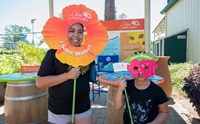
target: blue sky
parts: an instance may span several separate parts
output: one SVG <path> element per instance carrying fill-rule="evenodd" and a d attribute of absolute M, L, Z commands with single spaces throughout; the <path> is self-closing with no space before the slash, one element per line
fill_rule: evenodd
<path fill-rule="evenodd" d="M 34 31 L 37 32 L 41 32 L 43 28 L 44 25 L 49 17 L 49 0 L 0 0 L 0 34 L 4 34 L 4 28 L 9 25 L 16 24 L 22 26 L 26 26 L 31 29 L 32 29 L 31 19 L 37 19 L 34 23 Z M 145 0 L 115 0 L 116 9 L 117 13 L 117 18 L 120 14 L 124 13 L 128 16 L 127 19 L 131 19 L 144 18 L 144 4 Z M 63 8 L 71 4 L 83 4 L 92 9 L 95 10 L 98 15 L 99 19 L 103 20 L 104 18 L 104 1 L 106 0 L 54 0 L 54 16 L 58 16 L 62 11 Z M 151 32 L 164 16 L 164 15 L 160 14 L 160 11 L 166 6 L 167 2 L 167 0 L 151 0 Z M 151 39 L 153 39 L 152 37 L 151 35 Z M 37 40 L 37 36 L 35 39 Z"/>

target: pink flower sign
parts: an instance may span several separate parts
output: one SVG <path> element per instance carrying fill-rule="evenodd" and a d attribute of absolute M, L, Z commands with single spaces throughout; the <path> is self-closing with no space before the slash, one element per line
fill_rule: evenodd
<path fill-rule="evenodd" d="M 157 58 L 151 54 L 143 52 L 137 52 L 137 53 L 132 55 L 127 58 L 126 62 L 130 63 L 127 66 L 127 70 L 135 77 L 139 77 L 137 76 L 141 75 L 145 78 L 149 78 L 149 77 L 154 75 L 154 72 L 155 70 L 158 66 L 156 62 L 159 59 Z"/>

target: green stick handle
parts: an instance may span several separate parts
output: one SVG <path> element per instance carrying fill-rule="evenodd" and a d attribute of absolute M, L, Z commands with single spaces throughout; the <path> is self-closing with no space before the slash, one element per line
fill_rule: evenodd
<path fill-rule="evenodd" d="M 128 103 L 128 98 L 126 89 L 124 89 L 125 93 L 126 100 L 128 108 L 129 114 L 131 120 L 131 124 L 135 124 L 133 123 L 132 114 L 130 108 L 129 101 Z M 122 71 L 121 73 L 122 78 L 123 76 Z"/>
<path fill-rule="evenodd" d="M 132 114 L 130 108 L 129 101 L 128 103 L 128 98 L 127 93 L 125 88 L 124 92 L 125 90 L 125 95 L 128 108 L 129 114 L 131 120 L 131 124 L 135 124 L 133 123 Z"/>
<path fill-rule="evenodd" d="M 75 107 L 75 103 L 76 89 L 76 79 L 74 79 L 74 83 L 73 92 L 73 98 L 72 111 L 72 123 L 74 123 L 74 119 Z"/>

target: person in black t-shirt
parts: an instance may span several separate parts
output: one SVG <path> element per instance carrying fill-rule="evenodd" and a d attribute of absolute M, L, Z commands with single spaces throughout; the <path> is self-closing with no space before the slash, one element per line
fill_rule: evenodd
<path fill-rule="evenodd" d="M 156 68 L 157 64 L 151 60 L 144 60 L 140 61 L 136 58 L 131 61 L 131 63 L 127 66 L 128 70 L 136 78 L 131 80 L 126 81 L 122 76 L 119 80 L 118 84 L 118 88 L 115 95 L 114 104 L 115 109 L 118 110 L 122 109 L 122 108 L 126 103 L 126 107 L 123 118 L 124 124 L 131 124 L 131 117 L 132 119 L 134 124 L 163 124 L 166 120 L 169 115 L 168 105 L 167 103 L 168 99 L 165 93 L 162 88 L 154 83 L 148 79 L 150 76 L 154 75 L 155 68 Z M 129 113 L 129 111 L 127 102 L 125 99 L 125 89 L 128 97 L 128 102 L 130 106 L 131 116 L 130 118 Z"/>
<path fill-rule="evenodd" d="M 92 124 L 92 116 L 91 118 L 92 112 L 90 103 L 89 92 L 90 94 L 89 75 L 89 71 L 90 64 L 84 67 L 79 67 L 75 68 L 67 64 L 64 64 L 59 61 L 55 56 L 56 50 L 52 49 L 48 50 L 42 62 L 36 79 L 36 83 L 37 87 L 42 88 L 48 88 L 49 95 L 48 102 L 48 120 L 50 123 L 59 124 L 66 124 L 71 123 L 73 93 L 74 79 L 76 79 L 76 89 L 75 110 L 75 123 L 78 124 Z M 73 46 L 78 47 L 79 47 L 83 39 L 84 35 L 83 33 L 84 31 L 83 25 L 79 23 L 75 23 L 73 24 L 72 24 L 68 31 L 68 40 Z"/>

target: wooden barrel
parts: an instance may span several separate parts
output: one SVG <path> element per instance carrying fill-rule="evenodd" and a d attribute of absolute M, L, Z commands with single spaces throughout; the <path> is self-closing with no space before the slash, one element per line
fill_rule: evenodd
<path fill-rule="evenodd" d="M 6 122 L 9 124 L 25 124 L 29 123 L 34 124 L 47 124 L 47 115 L 48 111 L 47 102 L 47 98 L 48 94 L 47 89 L 43 88 L 37 88 L 35 84 L 35 81 L 29 81 L 27 82 L 17 82 L 7 83 L 5 98 L 4 109 Z"/>
<path fill-rule="evenodd" d="M 4 101 L 5 92 L 6 86 L 6 82 L 0 82 L 0 102 Z"/>
<path fill-rule="evenodd" d="M 123 124 L 123 116 L 125 108 L 125 107 L 124 105 L 123 109 L 119 110 L 120 111 L 115 110 L 114 105 L 114 99 L 117 89 L 116 87 L 109 86 L 108 92 L 107 103 L 106 102 L 107 108 L 107 112 L 108 124 Z"/>

